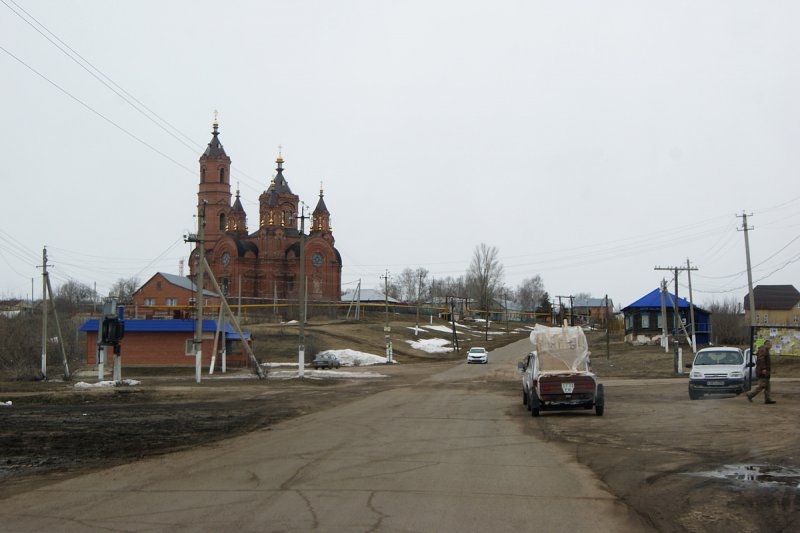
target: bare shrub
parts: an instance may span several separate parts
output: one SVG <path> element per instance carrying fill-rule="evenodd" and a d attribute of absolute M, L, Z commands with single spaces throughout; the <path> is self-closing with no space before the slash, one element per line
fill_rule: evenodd
<path fill-rule="evenodd" d="M 741 302 L 737 302 L 734 298 L 729 298 L 719 302 L 713 301 L 707 308 L 711 313 L 711 325 L 712 341 L 716 344 L 745 344 L 749 343 L 749 333 L 742 307 Z"/>
<path fill-rule="evenodd" d="M 12 318 L 0 317 L 0 378 L 14 380 L 29 380 L 41 378 L 41 359 L 42 317 L 39 313 L 32 315 L 19 315 Z M 63 337 L 62 341 L 71 373 L 83 362 L 85 335 L 78 332 L 82 320 L 76 316 L 66 317 L 59 314 L 60 324 Z M 63 374 L 63 362 L 57 336 L 54 318 L 51 313 L 48 322 L 47 343 L 47 356 L 48 376 L 59 376 Z"/>
<path fill-rule="evenodd" d="M 19 380 L 40 378 L 41 344 L 41 318 L 25 315 L 20 315 L 12 318 L 0 317 L 0 374 L 4 379 Z"/>

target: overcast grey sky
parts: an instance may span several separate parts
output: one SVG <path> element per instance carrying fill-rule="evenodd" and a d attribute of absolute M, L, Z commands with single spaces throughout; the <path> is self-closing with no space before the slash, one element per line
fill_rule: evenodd
<path fill-rule="evenodd" d="M 281 144 L 289 187 L 314 208 L 322 181 L 343 266 L 343 288 L 380 286 L 380 274 L 424 266 L 435 277 L 463 275 L 476 245 L 482 242 L 498 248 L 509 287 L 538 273 L 552 296 L 587 292 L 625 307 L 672 276 L 653 267 L 695 264 L 692 281 L 696 303 L 744 297 L 747 283 L 741 213 L 752 214 L 751 253 L 756 283 L 800 285 L 800 103 L 800 4 L 792 1 L 393 1 L 84 1 L 0 0 L 3 207 L 0 211 L 0 297 L 24 297 L 41 294 L 41 250 L 46 244 L 55 286 L 73 278 L 106 293 L 116 279 L 137 276 L 143 281 L 158 271 L 175 272 L 191 250 L 181 237 L 195 226 L 198 159 L 209 140 L 214 109 L 219 111 L 220 138 L 233 162 L 233 182 L 239 182 L 251 232 L 256 227 L 258 195 L 268 187 Z M 160 118 L 149 120 L 73 61 L 44 36 L 64 47 L 48 30 L 77 53 Z M 687 295 L 685 273 L 679 293 Z"/>

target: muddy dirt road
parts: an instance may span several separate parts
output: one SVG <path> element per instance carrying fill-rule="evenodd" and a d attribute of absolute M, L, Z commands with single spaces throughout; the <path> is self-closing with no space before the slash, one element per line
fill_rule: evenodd
<path fill-rule="evenodd" d="M 470 374 L 447 385 L 485 401 L 533 441 L 557 445 L 565 456 L 589 468 L 606 489 L 637 514 L 642 523 L 660 531 L 799 531 L 798 497 L 800 432 L 796 423 L 800 411 L 800 381 L 774 378 L 776 405 L 750 404 L 743 398 L 734 396 L 689 401 L 684 379 L 606 379 L 607 406 L 605 417 L 595 417 L 590 411 L 547 413 L 535 420 L 523 407 L 519 392 L 519 376 L 513 364 L 470 365 Z M 183 378 L 149 380 L 134 388 L 78 393 L 53 383 L 48 393 L 0 390 L 0 400 L 13 400 L 13 406 L 0 409 L 0 474 L 2 478 L 0 509 L 8 513 L 8 499 L 30 490 L 50 486 L 54 480 L 171 450 L 184 449 L 274 424 L 280 420 L 331 409 L 330 416 L 354 401 L 367 401 L 373 393 L 424 387 L 424 380 L 455 363 L 382 366 L 378 371 L 391 377 L 368 380 L 319 380 L 258 382 L 251 380 L 206 381 L 199 388 Z M 523 354 L 527 348 L 523 342 L 518 348 Z"/>

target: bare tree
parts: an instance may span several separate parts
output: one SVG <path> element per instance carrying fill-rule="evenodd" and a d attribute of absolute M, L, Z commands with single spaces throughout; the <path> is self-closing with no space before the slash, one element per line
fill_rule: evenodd
<path fill-rule="evenodd" d="M 533 277 L 525 279 L 519 284 L 516 290 L 516 298 L 523 311 L 527 311 L 531 312 L 536 310 L 541 304 L 546 293 L 541 276 L 537 275 Z"/>
<path fill-rule="evenodd" d="M 414 270 L 407 268 L 400 273 L 397 283 L 401 300 L 405 302 L 415 302 L 417 294 L 417 278 Z"/>
<path fill-rule="evenodd" d="M 491 247 L 482 243 L 475 248 L 471 262 L 467 272 L 467 285 L 470 294 L 476 301 L 480 310 L 485 311 L 487 318 L 492 307 L 493 299 L 498 295 L 498 291 L 502 286 L 503 281 L 504 269 L 498 258 L 499 253 L 496 247 Z"/>
<path fill-rule="evenodd" d="M 431 280 L 429 289 L 431 297 L 435 302 L 442 302 L 446 296 L 466 296 L 466 285 L 463 275 L 456 278 L 449 276 L 448 277 Z"/>
<path fill-rule="evenodd" d="M 125 304 L 130 302 L 134 293 L 139 288 L 140 280 L 134 276 L 133 278 L 120 278 L 114 283 L 109 292 L 109 297 L 117 299 L 119 303 Z"/>
<path fill-rule="evenodd" d="M 85 284 L 75 280 L 71 279 L 58 287 L 55 298 L 58 306 L 67 310 L 72 311 L 78 309 L 81 304 L 92 301 L 93 293 L 92 288 Z"/>

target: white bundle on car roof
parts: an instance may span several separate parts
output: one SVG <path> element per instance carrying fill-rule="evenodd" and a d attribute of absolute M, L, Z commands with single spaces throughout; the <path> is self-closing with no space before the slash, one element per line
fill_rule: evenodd
<path fill-rule="evenodd" d="M 587 341 L 582 328 L 577 326 L 548 327 L 536 324 L 529 337 L 539 358 L 540 372 L 582 372 L 587 370 L 590 354 Z"/>

